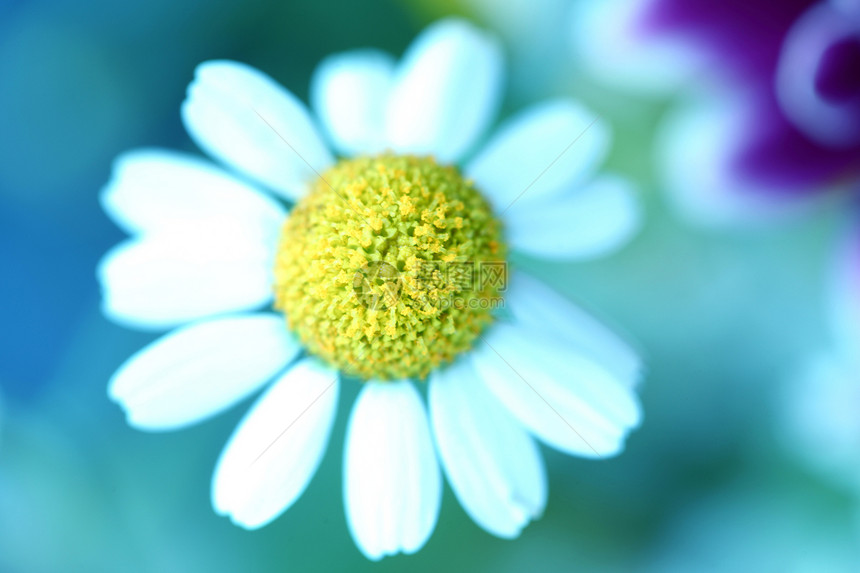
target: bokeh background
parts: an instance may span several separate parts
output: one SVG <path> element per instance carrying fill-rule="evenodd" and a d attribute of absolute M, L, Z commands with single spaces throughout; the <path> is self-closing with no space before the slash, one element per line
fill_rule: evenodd
<path fill-rule="evenodd" d="M 637 97 L 597 82 L 579 62 L 561 0 L 492 3 L 480 0 L 281 0 L 153 0 L 143 3 L 106 0 L 0 0 L 0 467 L 0 573 L 78 572 L 397 571 L 859 571 L 857 490 L 823 477 L 795 455 L 780 429 L 785 385 L 810 353 L 828 344 L 823 298 L 834 246 L 847 218 L 841 203 L 824 201 L 803 214 L 762 225 L 702 228 L 687 222 L 668 206 L 652 162 L 656 128 L 678 96 Z M 599 461 L 578 460 L 546 449 L 551 493 L 545 515 L 514 541 L 497 540 L 472 523 L 446 488 L 437 530 L 420 553 L 370 563 L 349 539 L 342 506 L 341 456 L 346 414 L 358 388 L 344 387 L 338 422 L 321 468 L 304 496 L 283 516 L 261 531 L 246 532 L 213 513 L 209 500 L 210 476 L 219 452 L 245 408 L 241 407 L 180 433 L 150 434 L 131 429 L 104 391 L 110 375 L 130 354 L 155 337 L 114 326 L 101 316 L 94 270 L 100 256 L 122 236 L 99 209 L 97 198 L 117 153 L 142 145 L 194 150 L 179 121 L 179 106 L 198 62 L 229 57 L 263 69 L 305 101 L 314 64 L 331 52 L 374 45 L 398 55 L 427 23 L 449 14 L 462 15 L 502 36 L 510 65 L 504 115 L 543 98 L 561 95 L 579 97 L 609 120 L 616 138 L 608 167 L 637 181 L 647 218 L 641 234 L 620 253 L 600 261 L 559 266 L 524 260 L 522 264 L 635 340 L 649 370 L 641 389 L 646 420 L 618 459 Z"/>

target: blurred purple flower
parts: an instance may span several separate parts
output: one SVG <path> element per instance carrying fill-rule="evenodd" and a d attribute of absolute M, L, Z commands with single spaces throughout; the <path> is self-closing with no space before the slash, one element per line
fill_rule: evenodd
<path fill-rule="evenodd" d="M 648 39 L 675 38 L 693 46 L 744 92 L 747 122 L 744 138 L 738 141 L 728 164 L 733 176 L 749 183 L 751 187 L 786 194 L 797 194 L 820 190 L 826 186 L 860 178 L 860 3 L 856 0 L 783 0 L 779 2 L 764 0 L 645 0 L 637 26 L 638 32 Z"/>

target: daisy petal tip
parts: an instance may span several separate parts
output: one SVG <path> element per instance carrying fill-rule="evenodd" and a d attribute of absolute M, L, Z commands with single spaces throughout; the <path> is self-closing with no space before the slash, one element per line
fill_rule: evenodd
<path fill-rule="evenodd" d="M 348 424 L 344 458 L 344 499 L 349 531 L 359 549 L 370 559 L 377 560 L 385 556 L 416 551 L 426 543 L 435 527 L 441 501 L 441 475 L 435 454 L 426 413 L 419 394 L 408 379 L 394 382 L 367 382 L 354 405 Z"/>
<path fill-rule="evenodd" d="M 321 139 L 314 121 L 301 101 L 266 74 L 248 65 L 233 61 L 215 60 L 198 65 L 181 108 L 183 122 L 189 135 L 203 150 L 226 165 L 289 199 L 296 200 L 305 193 L 315 173 L 330 166 L 335 160 Z"/>
<path fill-rule="evenodd" d="M 257 70 L 248 65 L 238 61 L 226 59 L 214 59 L 204 61 L 198 64 L 194 70 L 194 78 L 188 87 L 189 93 L 192 88 L 200 85 L 205 82 L 221 80 L 235 80 L 237 75 L 242 74 L 257 75 L 261 74 Z"/>
<path fill-rule="evenodd" d="M 103 300 L 100 306 L 100 310 L 104 318 L 112 323 L 121 327 L 142 332 L 162 332 L 165 330 L 178 325 L 176 322 L 156 320 L 146 321 L 125 312 L 113 301 L 109 295 L 103 295 Z"/>
<path fill-rule="evenodd" d="M 635 414 L 633 420 L 629 426 L 628 425 L 628 430 L 632 431 L 639 428 L 642 424 L 644 420 L 644 410 L 642 406 L 641 401 L 635 394 L 633 398 L 635 407 Z"/>
<path fill-rule="evenodd" d="M 135 430 L 150 433 L 162 433 L 180 430 L 190 427 L 195 423 L 205 421 L 208 417 L 202 417 L 196 420 L 183 419 L 175 416 L 165 415 L 152 409 L 151 405 L 132 392 L 120 391 L 109 388 L 108 395 L 111 400 L 119 406 L 125 416 L 126 425 Z"/>
<path fill-rule="evenodd" d="M 216 515 L 224 517 L 229 517 L 230 511 L 221 495 L 216 488 L 213 479 L 210 496 L 210 500 L 212 508 Z"/>
<path fill-rule="evenodd" d="M 386 135 L 392 147 L 401 152 L 436 155 L 441 162 L 455 162 L 471 149 L 497 112 L 501 98 L 504 70 L 501 44 L 492 36 L 462 19 L 443 19 L 429 26 L 412 44 L 404 55 L 389 100 L 386 122 Z"/>
<path fill-rule="evenodd" d="M 313 107 L 332 144 L 345 155 L 374 154 L 385 150 L 384 123 L 385 107 L 393 80 L 395 61 L 393 57 L 383 51 L 372 49 L 363 49 L 333 55 L 326 58 L 318 65 L 311 80 L 310 97 Z"/>
<path fill-rule="evenodd" d="M 108 398 L 119 407 L 125 419 L 127 425 L 132 428 L 140 430 L 146 430 L 136 420 L 131 410 L 127 406 L 123 399 L 116 391 L 112 384 L 108 389 Z"/>
<path fill-rule="evenodd" d="M 117 405 L 122 406 L 122 402 L 120 397 L 115 387 L 114 379 L 111 379 L 107 387 L 107 395 L 109 399 Z"/>
<path fill-rule="evenodd" d="M 610 459 L 619 456 L 625 452 L 627 448 L 627 442 L 632 432 L 638 428 L 641 421 L 637 420 L 636 424 L 630 426 L 624 429 L 617 439 L 615 443 L 607 446 L 605 449 L 601 448 L 598 449 L 598 454 L 594 457 L 598 459 Z"/>
<path fill-rule="evenodd" d="M 225 512 L 225 515 L 228 516 L 232 524 L 248 531 L 252 531 L 260 529 L 274 521 L 280 514 L 263 519 L 245 518 L 234 512 Z"/>
<path fill-rule="evenodd" d="M 470 41 L 478 44 L 495 53 L 493 55 L 501 58 L 503 51 L 501 42 L 496 35 L 477 26 L 465 19 L 454 17 L 448 17 L 440 20 L 428 27 L 422 35 L 430 37 L 435 35 L 437 39 L 448 37 L 457 37 L 462 39 L 462 41 Z"/>
<path fill-rule="evenodd" d="M 593 439 L 588 441 L 581 438 L 575 441 L 575 447 L 567 448 L 562 445 L 561 447 L 551 444 L 550 445 L 557 448 L 561 451 L 566 453 L 587 459 L 599 461 L 611 459 L 618 456 L 623 451 L 627 433 L 623 431 L 612 437 L 603 436 L 599 442 Z"/>
<path fill-rule="evenodd" d="M 214 471 L 211 486 L 212 506 L 229 517 L 235 525 L 250 530 L 263 527 L 288 510 L 304 492 L 315 474 L 325 452 L 335 415 L 339 388 L 337 377 L 332 381 L 333 372 L 312 358 L 300 361 L 274 382 L 257 400 L 238 425 L 224 449 Z"/>
<path fill-rule="evenodd" d="M 510 498 L 507 502 L 510 520 L 491 525 L 487 524 L 482 524 L 483 528 L 493 535 L 502 539 L 511 540 L 518 538 L 522 533 L 525 528 L 542 517 L 545 508 L 546 498 L 545 496 L 536 503 L 525 499 Z"/>
<path fill-rule="evenodd" d="M 356 541 L 357 546 L 363 555 L 371 561 L 378 562 L 387 557 L 392 557 L 399 554 L 408 555 L 413 555 L 423 548 L 429 538 L 429 534 L 428 537 L 420 540 L 416 543 L 402 543 L 398 545 L 376 550 L 367 547 L 360 542 Z"/>
<path fill-rule="evenodd" d="M 357 546 L 361 553 L 369 560 L 375 562 L 379 562 L 385 557 L 390 555 L 394 555 L 396 553 L 389 553 L 379 550 L 374 550 L 367 547 L 360 542 L 356 541 Z"/>
<path fill-rule="evenodd" d="M 123 218 L 117 207 L 117 189 L 120 183 L 121 171 L 121 157 L 118 157 L 113 164 L 110 177 L 108 181 L 101 189 L 98 194 L 99 205 L 112 221 L 123 227 Z"/>
<path fill-rule="evenodd" d="M 498 325 L 487 336 L 488 343 L 475 353 L 475 364 L 486 385 L 506 407 L 534 435 L 552 447 L 569 454 L 594 459 L 616 455 L 630 428 L 636 424 L 640 414 L 635 393 L 620 379 L 588 356 L 568 353 L 564 343 L 542 335 L 530 328 Z"/>
<path fill-rule="evenodd" d="M 124 411 L 127 425 L 135 430 L 153 433 L 165 432 L 182 429 L 186 424 L 167 424 L 159 423 L 142 416 L 132 408 L 123 403 L 118 402 L 120 406 Z"/>
<path fill-rule="evenodd" d="M 188 124 L 193 119 L 191 116 L 192 110 L 191 106 L 193 94 L 197 80 L 193 80 L 189 85 L 187 89 L 185 98 L 180 105 L 180 116 L 184 124 Z"/>
<path fill-rule="evenodd" d="M 150 326 L 149 328 L 144 324 L 137 324 L 131 320 L 118 308 L 114 299 L 106 285 L 106 281 L 103 277 L 100 264 L 98 280 L 102 284 L 101 288 L 102 292 L 100 306 L 100 312 L 105 319 L 112 323 L 120 326 L 137 330 L 152 330 L 156 328 Z"/>
<path fill-rule="evenodd" d="M 512 503 L 509 508 L 512 514 L 510 521 L 496 524 L 483 523 L 479 524 L 484 530 L 496 537 L 507 540 L 513 540 L 519 537 L 523 531 L 534 519 L 530 514 L 526 508 L 521 505 Z"/>
<path fill-rule="evenodd" d="M 529 522 L 541 513 L 545 504 L 547 487 L 545 469 L 537 446 L 524 429 L 487 390 L 469 361 L 461 360 L 445 369 L 431 375 L 428 398 L 438 454 L 452 490 L 463 508 L 476 524 L 492 535 L 507 539 L 515 538 Z"/>
<path fill-rule="evenodd" d="M 220 67 L 234 65 L 242 66 L 237 62 L 226 59 L 214 59 L 201 62 L 195 67 L 195 77 L 200 77 L 210 69 L 217 69 Z"/>
<path fill-rule="evenodd" d="M 520 536 L 522 531 L 528 523 L 523 524 L 518 526 L 513 529 L 507 530 L 502 530 L 488 531 L 493 535 L 502 539 L 508 540 L 512 540 L 516 539 Z"/>

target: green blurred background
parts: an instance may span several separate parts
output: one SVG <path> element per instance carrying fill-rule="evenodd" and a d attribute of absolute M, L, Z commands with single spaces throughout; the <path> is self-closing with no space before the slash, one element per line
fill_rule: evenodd
<path fill-rule="evenodd" d="M 838 206 L 822 205 L 804 216 L 757 228 L 697 229 L 677 219 L 666 206 L 651 163 L 654 129 L 672 101 L 639 100 L 600 86 L 578 66 L 564 21 L 555 16 L 567 2 L 540 0 L 520 29 L 503 17 L 508 3 L 415 0 L 295 1 L 234 0 L 130 3 L 101 0 L 0 0 L 0 333 L 0 573 L 72 572 L 397 571 L 858 571 L 855 499 L 798 461 L 780 438 L 778 421 L 783 385 L 809 353 L 826 344 L 822 297 L 833 244 L 845 222 Z M 514 541 L 497 540 L 472 523 L 446 488 L 438 528 L 420 553 L 370 563 L 349 538 L 342 507 L 341 456 L 346 414 L 358 387 L 345 387 L 333 439 L 318 474 L 297 504 L 267 528 L 248 533 L 213 513 L 209 500 L 210 477 L 217 455 L 245 407 L 179 433 L 151 434 L 132 430 L 104 392 L 110 375 L 130 354 L 155 337 L 117 327 L 101 317 L 94 271 L 99 256 L 122 237 L 97 206 L 115 154 L 141 145 L 193 150 L 180 122 L 179 107 L 197 62 L 214 58 L 238 59 L 260 68 L 305 100 L 314 65 L 328 53 L 373 45 L 398 55 L 428 22 L 449 14 L 460 14 L 502 35 L 510 66 L 504 115 L 547 96 L 579 97 L 609 120 L 616 136 L 608 168 L 637 180 L 647 215 L 643 232 L 623 251 L 605 260 L 559 267 L 522 259 L 522 264 L 632 338 L 644 354 L 648 372 L 641 389 L 646 420 L 618 459 L 588 462 L 546 450 L 551 490 L 546 514 Z"/>

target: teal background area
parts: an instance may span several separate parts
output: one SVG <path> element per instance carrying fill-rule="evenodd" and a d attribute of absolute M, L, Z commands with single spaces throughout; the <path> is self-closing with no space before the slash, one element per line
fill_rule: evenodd
<path fill-rule="evenodd" d="M 640 390 L 646 419 L 618 459 L 595 461 L 567 457 L 544 447 L 551 487 L 546 514 L 513 542 L 494 538 L 472 523 L 446 485 L 439 523 L 425 548 L 415 555 L 368 562 L 350 540 L 343 512 L 341 464 L 345 419 L 359 386 L 344 385 L 332 441 L 316 477 L 296 505 L 265 529 L 248 533 L 213 513 L 209 499 L 210 477 L 219 452 L 250 401 L 188 430 L 146 434 L 127 427 L 120 409 L 106 398 L 106 381 L 125 358 L 155 337 L 117 327 L 101 317 L 94 269 L 100 256 L 123 236 L 102 212 L 96 199 L 117 153 L 143 145 L 195 150 L 180 124 L 179 107 L 196 65 L 206 59 L 231 58 L 259 67 L 306 101 L 313 66 L 328 53 L 373 45 L 398 55 L 429 21 L 452 12 L 472 16 L 478 25 L 491 25 L 465 5 L 386 0 L 153 2 L 6 0 L 0 4 L 0 462 L 0 573 L 106 572 L 367 571 L 795 571 L 810 556 L 833 567 L 811 571 L 854 571 L 859 543 L 855 495 L 821 477 L 796 458 L 778 435 L 778 417 L 783 385 L 809 353 L 829 344 L 822 311 L 826 274 L 847 216 L 837 204 L 824 204 L 801 217 L 755 228 L 697 229 L 668 210 L 651 163 L 654 128 L 671 101 L 641 101 L 597 85 L 581 72 L 561 40 L 537 70 L 509 35 L 504 37 L 512 66 L 504 115 L 547 96 L 569 95 L 583 99 L 613 124 L 616 143 L 607 167 L 637 181 L 647 217 L 641 234 L 617 255 L 594 262 L 557 265 L 522 258 L 516 261 L 629 336 L 644 355 L 648 371 Z"/>

